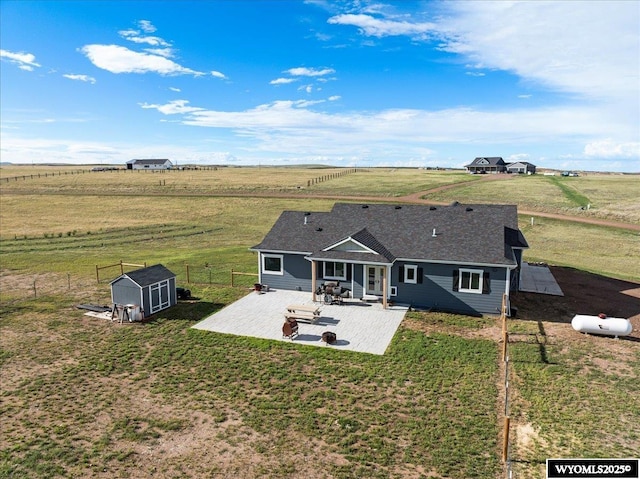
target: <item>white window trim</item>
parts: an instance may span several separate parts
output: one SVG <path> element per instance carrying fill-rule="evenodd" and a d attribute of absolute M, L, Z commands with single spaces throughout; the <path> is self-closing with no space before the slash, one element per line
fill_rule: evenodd
<path fill-rule="evenodd" d="M 262 254 L 262 274 L 279 275 L 284 275 L 284 270 L 283 272 L 284 264 L 283 255 L 279 254 L 268 254 L 264 253 L 266 254 Z M 278 271 L 271 270 L 267 270 L 265 266 L 265 258 L 278 258 L 280 261 L 280 270 Z"/>
<path fill-rule="evenodd" d="M 482 294 L 483 290 L 483 276 L 484 270 L 472 269 L 459 269 L 459 292 L 467 293 Z M 479 289 L 467 288 L 463 288 L 462 284 L 463 278 L 463 273 L 468 273 L 472 275 L 475 274 L 479 274 Z"/>
<path fill-rule="evenodd" d="M 404 265 L 404 283 L 413 284 L 417 284 L 418 280 L 418 266 L 416 265 Z M 411 270 L 414 272 L 413 277 L 413 279 L 410 279 L 407 272 Z"/>
<path fill-rule="evenodd" d="M 346 263 L 333 261 L 327 261 L 323 262 L 323 278 L 326 279 L 343 280 L 343 281 L 347 279 L 346 275 L 347 273 L 347 267 Z M 326 273 L 326 267 L 327 263 L 338 264 L 342 264 L 344 273 L 342 276 L 328 275 Z M 334 273 L 335 271 L 335 265 L 334 267 Z"/>
<path fill-rule="evenodd" d="M 150 296 L 150 304 L 151 314 L 152 314 L 168 307 L 169 307 L 170 301 L 169 280 L 165 280 L 158 283 L 151 285 L 149 294 Z M 153 302 L 153 291 L 158 291 L 158 298 L 159 302 L 154 305 Z M 162 290 L 165 290 L 167 294 L 167 297 L 165 301 L 163 301 L 162 296 Z"/>

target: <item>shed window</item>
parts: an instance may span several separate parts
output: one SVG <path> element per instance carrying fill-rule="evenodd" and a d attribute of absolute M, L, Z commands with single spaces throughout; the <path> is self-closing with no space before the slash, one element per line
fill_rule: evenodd
<path fill-rule="evenodd" d="M 329 279 L 333 279 L 346 280 L 346 264 L 337 262 L 324 262 L 324 278 Z"/>
<path fill-rule="evenodd" d="M 283 275 L 283 255 L 267 254 L 262 255 L 263 262 L 262 267 L 262 272 L 265 274 Z"/>

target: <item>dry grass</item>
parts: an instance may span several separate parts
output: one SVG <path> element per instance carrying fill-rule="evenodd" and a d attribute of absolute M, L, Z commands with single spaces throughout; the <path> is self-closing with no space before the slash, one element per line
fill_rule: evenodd
<path fill-rule="evenodd" d="M 11 166 L 0 169 L 0 186 L 5 193 L 38 193 L 53 192 L 60 193 L 152 195 L 190 195 L 225 194 L 236 192 L 251 193 L 301 193 L 363 196 L 375 194 L 384 197 L 395 197 L 440 186 L 473 179 L 461 172 L 438 171 L 411 169 L 388 169 L 384 168 L 364 169 L 280 167 L 254 167 L 159 171 L 125 170 L 92 172 L 88 169 L 68 167 L 62 169 L 44 166 Z"/>
<path fill-rule="evenodd" d="M 510 175 L 503 181 L 482 181 L 464 185 L 458 188 L 437 192 L 424 197 L 436 201 L 449 201 L 517 204 L 520 209 L 608 219 L 638 224 L 640 220 L 640 175 L 618 175 L 594 174 L 580 177 L 565 178 L 536 175 Z M 584 208 L 583 201 L 591 205 L 589 209 Z"/>
<path fill-rule="evenodd" d="M 640 281 L 640 240 L 637 232 L 576 223 L 569 223 L 558 220 L 536 217 L 532 227 L 529 217 L 521 218 L 520 226 L 531 248 L 525 252 L 525 260 L 532 262 L 540 261 L 556 265 L 570 266 L 582 270 L 597 273 L 606 276 L 636 281 Z"/>

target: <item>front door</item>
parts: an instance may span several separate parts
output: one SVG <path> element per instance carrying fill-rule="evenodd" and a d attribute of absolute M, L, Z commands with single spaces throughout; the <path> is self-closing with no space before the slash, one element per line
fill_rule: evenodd
<path fill-rule="evenodd" d="M 366 267 L 366 289 L 365 294 L 380 296 L 384 295 L 383 294 L 383 280 L 385 273 L 385 268 L 380 266 L 372 266 L 370 265 Z"/>

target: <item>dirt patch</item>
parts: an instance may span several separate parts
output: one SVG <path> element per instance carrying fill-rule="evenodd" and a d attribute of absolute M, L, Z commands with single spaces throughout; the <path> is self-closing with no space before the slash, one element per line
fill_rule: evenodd
<path fill-rule="evenodd" d="M 518 308 L 517 316 L 519 319 L 540 321 L 555 334 L 559 334 L 568 329 L 573 333 L 576 333 L 570 326 L 572 318 L 577 314 L 596 315 L 603 313 L 610 317 L 618 317 L 630 319 L 634 329 L 628 339 L 640 341 L 640 284 L 606 277 L 566 267 L 550 266 L 550 270 L 563 292 L 565 296 L 553 296 L 541 294 L 520 292 L 513 295 L 511 303 Z M 568 325 L 569 327 L 560 327 L 556 325 Z"/>

